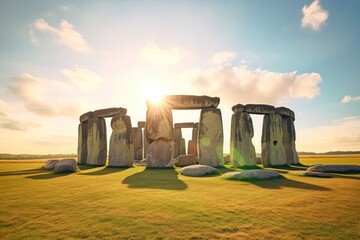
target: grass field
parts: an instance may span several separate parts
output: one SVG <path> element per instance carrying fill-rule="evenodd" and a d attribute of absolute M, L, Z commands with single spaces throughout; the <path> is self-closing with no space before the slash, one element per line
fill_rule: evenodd
<path fill-rule="evenodd" d="M 143 167 L 138 166 L 127 169 L 81 166 L 78 173 L 56 175 L 41 168 L 43 161 L 15 162 L 0 161 L 0 239 L 7 239 L 360 239 L 360 174 L 336 174 L 331 179 L 300 177 L 287 174 L 288 169 L 279 169 L 284 178 L 274 180 L 245 182 L 224 180 L 221 176 L 213 176 L 197 178 L 178 175 L 178 169 L 155 169 L 147 170 Z M 335 156 L 307 156 L 300 159 L 305 166 L 317 163 L 350 164 L 360 164 L 360 155 L 337 155 Z M 223 172 L 232 170 L 228 167 L 220 170 Z M 297 170 L 306 167 L 292 167 Z"/>

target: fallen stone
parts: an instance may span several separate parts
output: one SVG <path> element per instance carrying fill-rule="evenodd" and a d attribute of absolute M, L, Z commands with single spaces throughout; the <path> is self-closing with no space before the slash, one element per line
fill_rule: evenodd
<path fill-rule="evenodd" d="M 94 111 L 93 117 L 113 117 L 119 115 L 126 115 L 127 111 L 127 109 L 123 108 L 119 107 L 121 108 L 112 108 L 102 109 Z"/>
<path fill-rule="evenodd" d="M 322 172 L 317 172 L 301 171 L 289 171 L 288 173 L 292 175 L 301 176 L 315 177 L 324 178 L 331 178 L 332 176 L 331 174 Z"/>
<path fill-rule="evenodd" d="M 309 167 L 307 170 L 307 171 L 312 172 L 316 172 L 335 173 L 359 173 L 360 171 L 360 165 L 329 165 L 317 164 L 319 165 L 314 165 Z"/>
<path fill-rule="evenodd" d="M 277 107 L 275 110 L 276 113 L 281 115 L 283 117 L 291 117 L 295 122 L 295 114 L 291 109 L 284 107 Z"/>
<path fill-rule="evenodd" d="M 191 165 L 198 164 L 198 157 L 194 155 L 189 154 L 187 155 L 181 155 L 174 159 L 174 165 L 177 167 L 182 167 Z"/>
<path fill-rule="evenodd" d="M 107 147 L 106 126 L 105 119 L 103 118 L 92 118 L 88 120 L 87 143 L 87 164 L 92 165 L 102 166 L 106 164 Z"/>
<path fill-rule="evenodd" d="M 154 168 L 158 168 L 173 167 L 173 162 L 171 161 L 173 158 L 173 141 L 167 141 L 162 139 L 158 139 L 150 143 L 148 148 L 146 157 L 147 167 Z"/>
<path fill-rule="evenodd" d="M 280 165 L 286 165 L 286 160 L 285 151 L 283 143 L 283 132 L 282 119 L 279 114 L 268 114 L 264 116 L 263 124 L 262 137 L 262 150 L 261 154 L 262 162 L 265 167 Z"/>
<path fill-rule="evenodd" d="M 260 104 L 249 104 L 245 105 L 245 112 L 247 112 L 253 114 L 270 114 L 275 113 L 275 107 L 270 105 Z"/>
<path fill-rule="evenodd" d="M 237 112 L 232 115 L 231 124 L 230 152 L 230 158 L 232 165 L 237 166 L 256 166 L 256 155 L 255 148 L 252 142 L 252 139 L 254 135 L 253 123 L 249 113 L 243 112 Z"/>
<path fill-rule="evenodd" d="M 75 159 L 63 159 L 58 163 L 56 164 L 54 169 L 53 172 L 56 173 L 77 172 L 77 167 Z"/>
<path fill-rule="evenodd" d="M 78 132 L 78 164 L 86 164 L 87 162 L 87 133 L 88 135 L 87 128 L 87 121 L 86 121 L 79 123 Z"/>
<path fill-rule="evenodd" d="M 172 140 L 173 138 L 173 121 L 172 112 L 170 108 L 163 104 L 159 104 L 147 110 L 146 119 L 146 124 L 145 129 L 146 133 L 146 137 L 151 140 L 159 140 L 157 139 Z"/>
<path fill-rule="evenodd" d="M 245 106 L 241 104 L 237 104 L 236 106 L 235 104 L 232 108 L 232 111 L 235 113 L 240 112 L 244 112 L 245 110 Z"/>
<path fill-rule="evenodd" d="M 219 174 L 219 172 L 217 169 L 210 166 L 202 165 L 190 165 L 192 166 L 187 166 L 182 168 L 179 173 L 186 176 L 202 176 L 212 174 Z"/>
<path fill-rule="evenodd" d="M 94 112 L 90 111 L 90 112 L 85 113 L 81 115 L 79 119 L 81 123 L 82 122 L 89 120 L 87 119 L 93 118 L 93 116 Z"/>
<path fill-rule="evenodd" d="M 139 128 L 145 128 L 146 122 L 144 121 L 138 121 L 138 123 L 137 124 Z"/>
<path fill-rule="evenodd" d="M 206 108 L 201 110 L 200 116 L 198 142 L 199 164 L 215 167 L 224 166 L 223 153 L 223 129 L 221 111 L 220 109 L 212 108 Z"/>
<path fill-rule="evenodd" d="M 258 179 L 260 180 L 274 178 L 279 177 L 282 175 L 280 173 L 274 170 L 266 170 L 260 169 L 256 169 L 254 170 L 246 170 L 230 172 L 224 173 L 223 176 L 225 179 L 232 180 L 247 180 Z"/>
<path fill-rule="evenodd" d="M 162 98 L 162 102 L 167 105 L 172 109 L 196 109 L 211 108 L 215 108 L 219 105 L 220 101 L 220 98 L 216 97 L 203 96 L 187 95 L 167 95 Z M 150 108 L 154 105 L 150 100 L 147 100 L 147 107 Z"/>
<path fill-rule="evenodd" d="M 119 115 L 121 116 L 116 116 L 112 118 L 111 122 L 112 132 L 110 139 L 109 156 L 109 166 L 118 167 L 128 167 L 132 166 L 134 158 L 134 147 L 132 137 L 132 131 L 131 120 L 129 116 L 125 115 Z"/>
<path fill-rule="evenodd" d="M 175 123 L 174 126 L 176 128 L 194 128 L 195 124 L 196 123 L 190 122 L 186 122 L 182 123 Z"/>
<path fill-rule="evenodd" d="M 55 167 L 60 161 L 61 160 L 48 160 L 43 167 L 45 169 L 49 170 L 53 170 Z"/>

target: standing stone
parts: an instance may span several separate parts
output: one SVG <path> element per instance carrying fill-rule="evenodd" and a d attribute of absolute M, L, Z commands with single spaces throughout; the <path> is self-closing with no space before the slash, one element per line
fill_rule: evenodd
<path fill-rule="evenodd" d="M 87 128 L 88 122 L 86 121 L 79 123 L 78 132 L 78 164 L 86 164 L 87 162 L 87 133 L 88 135 Z"/>
<path fill-rule="evenodd" d="M 132 136 L 134 148 L 134 159 L 137 160 L 142 160 L 143 158 L 143 153 L 142 134 L 142 129 L 139 127 L 133 127 L 132 130 Z"/>
<path fill-rule="evenodd" d="M 266 167 L 274 165 L 282 165 L 286 164 L 285 154 L 285 150 L 283 144 L 283 129 L 281 116 L 278 114 L 268 114 L 264 116 L 263 124 L 262 139 L 262 161 L 264 166 Z"/>
<path fill-rule="evenodd" d="M 160 103 L 158 104 L 153 106 L 147 110 L 146 119 L 146 127 L 145 125 L 146 133 L 146 137 L 151 140 L 159 140 L 157 139 L 172 140 L 173 138 L 173 121 L 171 109 L 165 104 Z"/>
<path fill-rule="evenodd" d="M 196 149 L 196 144 L 193 140 L 189 140 L 188 143 L 188 152 L 187 150 L 188 154 L 190 154 L 196 156 L 195 152 L 196 153 L 197 152 Z"/>
<path fill-rule="evenodd" d="M 186 153 L 185 139 L 183 137 L 180 142 L 180 155 L 185 155 Z"/>
<path fill-rule="evenodd" d="M 138 121 L 138 127 L 141 128 L 145 128 L 145 121 Z"/>
<path fill-rule="evenodd" d="M 175 158 L 182 154 L 181 153 L 180 149 L 181 149 L 182 132 L 181 128 L 174 128 L 173 136 L 174 144 L 174 158 Z"/>
<path fill-rule="evenodd" d="M 111 122 L 112 132 L 110 140 L 109 157 L 109 166 L 124 167 L 128 167 L 132 166 L 134 158 L 134 148 L 132 140 L 132 130 L 130 117 L 126 115 L 119 115 L 121 116 L 116 116 L 112 118 Z"/>
<path fill-rule="evenodd" d="M 233 166 L 256 166 L 256 155 L 255 148 L 252 143 L 252 139 L 254 135 L 253 125 L 252 120 L 249 114 L 244 112 L 237 112 L 232 115 L 231 126 L 230 154 L 230 160 Z"/>
<path fill-rule="evenodd" d="M 87 148 L 88 152 L 87 157 L 87 164 L 92 165 L 105 165 L 106 163 L 107 145 L 106 130 L 106 126 L 105 119 L 103 118 L 90 118 L 88 121 L 88 125 L 87 134 L 88 132 L 87 141 Z"/>
<path fill-rule="evenodd" d="M 201 109 L 199 125 L 198 145 L 199 164 L 206 165 L 214 167 L 222 166 L 224 165 L 223 152 L 223 129 L 221 111 L 220 109 L 212 108 Z"/>
<path fill-rule="evenodd" d="M 150 143 L 149 146 L 146 157 L 146 161 L 147 167 L 154 168 L 174 167 L 173 166 L 173 164 L 171 160 L 173 159 L 173 141 L 169 141 L 161 139 L 159 139 Z"/>
<path fill-rule="evenodd" d="M 295 145 L 296 137 L 294 122 L 293 118 L 291 117 L 283 117 L 282 119 L 283 133 L 283 144 L 285 149 L 285 153 L 286 159 L 287 164 L 299 164 L 299 160 Z"/>
<path fill-rule="evenodd" d="M 198 156 L 198 129 L 199 123 L 195 123 L 192 131 L 192 141 L 195 147 L 194 149 L 194 153 L 192 153 L 196 156 Z"/>
<path fill-rule="evenodd" d="M 152 141 L 153 140 L 149 140 L 146 136 L 146 131 L 144 128 L 144 132 L 143 136 L 144 134 L 143 142 L 144 146 L 143 151 L 143 157 L 146 158 L 147 152 L 149 145 Z"/>

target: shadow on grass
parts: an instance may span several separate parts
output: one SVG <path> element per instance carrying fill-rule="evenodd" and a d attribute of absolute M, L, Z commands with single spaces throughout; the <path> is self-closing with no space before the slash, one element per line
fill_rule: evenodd
<path fill-rule="evenodd" d="M 0 176 L 6 176 L 25 175 L 29 175 L 42 173 L 46 173 L 50 170 L 48 170 L 41 168 L 38 168 L 34 169 L 24 170 L 14 171 L 4 172 L 0 172 Z"/>
<path fill-rule="evenodd" d="M 120 172 L 128 169 L 132 167 L 111 167 L 107 166 L 107 167 L 102 166 L 100 167 L 96 167 L 101 169 L 97 170 L 99 171 L 95 171 L 87 173 L 79 173 L 79 175 L 105 175 Z M 88 167 L 87 168 L 86 166 L 78 169 L 82 170 L 86 170 L 96 168 L 92 166 Z"/>
<path fill-rule="evenodd" d="M 285 177 L 282 177 L 278 178 L 274 178 L 266 180 L 256 180 L 246 181 L 248 182 L 263 188 L 272 189 L 291 188 L 295 188 L 308 190 L 327 191 L 331 191 L 331 189 L 329 188 L 324 187 L 307 183 L 305 183 L 289 179 Z"/>
<path fill-rule="evenodd" d="M 37 180 L 50 179 L 66 176 L 72 174 L 76 174 L 72 172 L 60 173 L 56 174 L 51 171 L 52 170 L 48 170 L 46 172 L 48 173 L 44 174 L 40 174 L 36 175 L 28 176 L 25 178 L 33 179 Z"/>
<path fill-rule="evenodd" d="M 155 189 L 176 190 L 185 190 L 187 187 L 186 183 L 178 179 L 178 172 L 174 169 L 159 169 L 145 168 L 145 170 L 129 176 L 122 181 L 122 184 L 127 184 L 129 188 L 144 188 Z"/>
<path fill-rule="evenodd" d="M 333 173 L 332 176 L 336 178 L 342 178 L 349 179 L 360 180 L 360 173 L 344 174 L 339 174 Z"/>

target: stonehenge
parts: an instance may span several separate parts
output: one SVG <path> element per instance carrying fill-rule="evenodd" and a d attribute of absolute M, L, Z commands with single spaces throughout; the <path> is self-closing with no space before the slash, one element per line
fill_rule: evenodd
<path fill-rule="evenodd" d="M 197 159 L 198 164 L 214 167 L 224 167 L 223 147 L 224 143 L 223 122 L 221 111 L 218 107 L 221 100 L 217 97 L 186 95 L 169 95 L 163 97 L 161 101 L 157 103 L 147 100 L 146 121 L 138 121 L 136 126 L 132 127 L 131 118 L 127 115 L 127 108 L 113 108 L 101 109 L 84 113 L 79 118 L 80 122 L 78 128 L 78 164 L 86 164 L 98 166 L 129 167 L 133 165 L 134 161 L 145 161 L 148 168 L 164 168 L 173 167 L 175 159 L 179 159 L 180 156 L 192 156 Z M 239 103 L 232 107 L 230 142 L 230 163 L 236 167 L 251 167 L 259 164 L 253 143 L 254 129 L 251 114 L 258 114 L 263 115 L 263 121 L 261 141 L 261 163 L 266 167 L 289 164 L 299 164 L 299 160 L 295 145 L 296 137 L 294 121 L 296 116 L 291 109 L 284 107 L 276 107 L 264 104 L 248 104 L 244 105 Z M 194 109 L 200 110 L 199 122 L 190 122 L 174 123 L 172 110 L 191 110 Z M 108 163 L 107 160 L 107 152 L 108 148 L 105 118 L 111 118 L 111 127 L 112 131 L 109 142 Z M 190 128 L 192 133 L 186 149 L 185 140 L 182 135 L 182 128 Z"/>
<path fill-rule="evenodd" d="M 102 166 L 106 165 L 107 153 L 107 144 L 106 123 L 104 118 L 112 117 L 111 126 L 113 130 L 110 141 L 109 158 L 109 166 L 131 166 L 134 158 L 131 122 L 130 117 L 126 115 L 127 109 L 119 107 L 121 108 L 112 108 L 102 109 L 82 114 L 79 118 L 80 122 L 78 130 L 78 164 L 87 164 L 97 166 Z"/>

